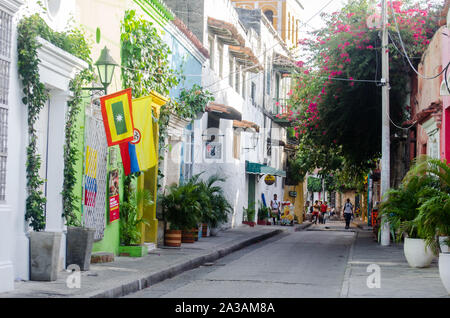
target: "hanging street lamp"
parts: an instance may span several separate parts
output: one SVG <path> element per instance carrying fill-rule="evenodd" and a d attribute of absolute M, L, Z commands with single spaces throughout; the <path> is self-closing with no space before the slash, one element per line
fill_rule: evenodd
<path fill-rule="evenodd" d="M 107 88 L 111 83 L 113 78 L 115 67 L 119 65 L 115 61 L 110 54 L 109 49 L 105 46 L 102 50 L 100 56 L 94 65 L 97 67 L 98 73 L 100 79 L 100 83 L 104 86 L 102 87 L 97 87 L 83 88 L 83 90 L 89 90 L 93 91 L 97 90 L 103 90 L 107 96 Z"/>

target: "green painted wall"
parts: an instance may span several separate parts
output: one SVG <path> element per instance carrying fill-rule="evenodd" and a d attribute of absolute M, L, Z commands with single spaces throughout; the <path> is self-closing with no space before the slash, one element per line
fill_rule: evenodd
<path fill-rule="evenodd" d="M 80 208 L 77 214 L 80 220 L 83 206 L 82 202 L 83 198 L 83 185 L 84 163 L 84 146 L 85 112 L 86 108 L 90 103 L 90 98 L 86 98 L 83 102 L 80 113 L 77 117 L 76 124 L 77 133 L 76 144 L 78 151 L 78 156 L 76 164 L 76 185 L 74 191 L 74 193 L 78 199 Z M 109 252 L 118 255 L 119 251 L 120 236 L 119 235 L 119 220 L 109 223 L 109 216 L 108 205 L 106 204 L 105 214 L 106 226 L 103 239 L 93 244 L 93 252 Z M 119 148 L 116 145 L 116 155 L 117 159 L 115 163 L 108 162 L 108 171 L 118 167 L 120 172 L 119 182 L 120 186 L 120 201 L 123 197 L 123 168 L 122 168 Z M 108 198 L 107 196 L 106 203 L 108 203 Z"/>

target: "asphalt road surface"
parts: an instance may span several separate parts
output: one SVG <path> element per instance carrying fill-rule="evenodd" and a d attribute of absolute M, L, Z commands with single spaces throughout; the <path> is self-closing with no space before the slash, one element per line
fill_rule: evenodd
<path fill-rule="evenodd" d="M 342 289 L 346 267 L 350 249 L 355 233 L 348 231 L 301 231 L 285 233 L 236 252 L 218 260 L 214 263 L 205 265 L 128 296 L 132 298 L 159 298 L 163 297 L 178 298 L 308 298 L 339 297 Z"/>

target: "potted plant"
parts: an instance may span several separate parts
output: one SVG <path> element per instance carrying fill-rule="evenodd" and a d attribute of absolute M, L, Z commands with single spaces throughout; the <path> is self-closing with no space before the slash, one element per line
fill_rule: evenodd
<path fill-rule="evenodd" d="M 416 222 L 421 232 L 426 236 L 426 245 L 438 253 L 440 250 L 439 259 L 439 270 L 441 279 L 448 293 L 450 294 L 450 255 L 449 250 L 450 240 L 448 239 L 450 232 L 450 168 L 446 161 L 442 161 L 424 156 L 417 158 L 415 163 L 405 178 L 407 180 L 420 176 L 434 176 L 437 180 L 437 186 L 425 188 L 422 192 L 423 198 L 422 197 L 418 215 L 416 218 Z"/>
<path fill-rule="evenodd" d="M 33 231 L 29 232 L 30 254 L 30 281 L 53 281 L 57 279 L 57 275 L 61 242 L 61 232 L 50 232 L 44 231 L 46 226 L 45 221 L 44 207 L 47 199 L 43 196 L 42 190 L 34 189 L 29 187 L 28 190 L 30 192 L 26 202 L 26 210 L 25 219 L 29 224 Z M 40 182 L 37 178 L 35 182 Z"/>
<path fill-rule="evenodd" d="M 219 225 L 228 221 L 228 214 L 232 212 L 232 208 L 225 196 L 222 188 L 217 184 L 225 182 L 226 179 L 218 175 L 213 175 L 204 181 L 200 179 L 201 173 L 192 177 L 189 181 L 191 183 L 197 185 L 197 199 L 201 206 L 201 217 L 203 233 L 203 236 L 207 236 L 209 232 L 213 236 L 217 234 Z"/>
<path fill-rule="evenodd" d="M 63 217 L 65 218 L 67 227 L 66 240 L 66 268 L 73 264 L 78 265 L 81 271 L 88 271 L 90 267 L 92 250 L 94 241 L 95 229 L 83 226 L 79 216 L 75 212 L 79 207 L 72 201 L 75 199 L 71 194 L 67 195 L 63 190 L 64 200 L 63 208 L 64 210 Z"/>
<path fill-rule="evenodd" d="M 184 118 L 189 118 L 197 120 L 197 119 L 201 119 L 209 102 L 214 101 L 213 95 L 208 91 L 203 90 L 203 88 L 197 84 L 195 84 L 189 89 L 183 89 L 180 93 L 180 95 L 175 106 L 177 110 L 175 113 L 182 114 Z"/>
<path fill-rule="evenodd" d="M 258 211 L 258 220 L 257 224 L 260 225 L 267 225 L 267 219 L 269 218 L 270 212 L 270 208 L 266 206 L 264 206 L 259 200 L 259 206 L 260 204 Z"/>
<path fill-rule="evenodd" d="M 196 227 L 199 222 L 201 210 L 201 206 L 197 199 L 197 185 L 190 183 L 178 185 L 174 184 L 167 189 L 167 194 L 164 194 L 161 198 L 161 203 L 163 211 L 164 220 L 169 224 L 169 228 L 165 233 L 165 244 L 169 246 L 177 247 L 181 246 L 183 230 L 186 238 L 188 237 L 192 229 Z M 189 242 L 193 242 L 195 241 L 193 234 Z"/>
<path fill-rule="evenodd" d="M 66 267 L 74 264 L 78 265 L 81 271 L 88 271 L 90 267 L 92 250 L 94 241 L 95 229 L 81 226 L 67 226 L 66 247 Z"/>
<path fill-rule="evenodd" d="M 244 215 L 244 219 L 243 224 L 246 224 L 252 227 L 256 224 L 254 221 L 256 212 L 254 207 L 250 207 L 248 208 L 243 208 Z"/>
<path fill-rule="evenodd" d="M 119 256 L 142 257 L 148 254 L 148 247 L 141 244 L 141 233 L 139 226 L 143 224 L 148 225 L 150 224 L 144 219 L 139 217 L 139 209 L 141 206 L 144 210 L 153 204 L 152 197 L 149 191 L 141 189 L 137 190 L 131 189 L 128 200 L 121 203 L 120 206 L 120 237 Z"/>
<path fill-rule="evenodd" d="M 426 237 L 422 230 L 418 225 L 416 218 L 418 214 L 418 209 L 424 194 L 423 190 L 427 188 L 435 186 L 436 180 L 430 176 L 415 176 L 405 180 L 398 189 L 392 189 L 387 192 L 387 200 L 380 205 L 380 212 L 379 216 L 383 224 L 389 222 L 394 240 L 400 242 L 404 237 L 404 254 L 408 264 L 412 267 L 426 267 L 430 265 L 433 259 L 434 255 L 433 251 L 428 247 L 425 241 Z"/>

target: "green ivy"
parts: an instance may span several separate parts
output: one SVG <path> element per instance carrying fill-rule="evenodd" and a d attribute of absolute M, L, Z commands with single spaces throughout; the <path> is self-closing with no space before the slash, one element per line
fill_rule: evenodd
<path fill-rule="evenodd" d="M 185 119 L 191 119 L 195 118 L 197 114 L 205 111 L 205 109 L 209 102 L 214 101 L 213 95 L 208 91 L 204 91 L 200 85 L 194 84 L 191 89 L 183 89 L 180 94 L 178 101 L 175 106 L 174 112 L 179 116 Z"/>
<path fill-rule="evenodd" d="M 121 26 L 121 47 L 122 79 L 123 87 L 131 87 L 133 91 L 133 97 L 136 98 L 149 95 L 153 91 L 165 96 L 169 95 L 171 89 L 177 86 L 183 78 L 181 71 L 176 71 L 170 68 L 169 56 L 172 52 L 169 47 L 161 38 L 158 31 L 152 23 L 136 15 L 135 10 L 127 10 Z M 183 89 L 178 100 L 172 99 L 161 108 L 158 122 L 159 128 L 159 159 L 162 160 L 166 148 L 165 141 L 167 137 L 167 129 L 170 117 L 173 113 L 184 119 L 194 118 L 198 112 L 204 111 L 206 106 L 213 98 L 209 91 L 204 91 L 199 85 L 195 85 L 190 89 Z M 158 174 L 159 182 L 164 176 L 160 168 Z"/>
<path fill-rule="evenodd" d="M 62 195 L 63 199 L 63 216 L 66 220 L 66 224 L 69 226 L 80 226 L 81 222 L 77 216 L 76 212 L 80 210 L 80 198 L 74 194 L 74 189 L 76 182 L 76 171 L 75 167 L 79 153 L 77 146 L 77 140 L 76 119 L 81 110 L 82 96 L 82 87 L 93 81 L 93 73 L 88 69 L 77 74 L 70 84 L 70 89 L 74 95 L 71 100 L 68 101 L 68 111 L 66 120 L 64 154 L 64 178 Z"/>
<path fill-rule="evenodd" d="M 26 169 L 27 183 L 27 194 L 25 219 L 35 231 L 41 231 L 45 229 L 45 209 L 46 199 L 41 189 L 45 182 L 39 175 L 39 170 L 41 166 L 41 159 L 37 151 L 37 137 L 34 125 L 39 117 L 41 111 L 48 99 L 48 93 L 40 79 L 39 72 L 39 60 L 37 52 L 40 46 L 37 39 L 38 36 L 81 59 L 91 64 L 89 45 L 83 35 L 81 30 L 76 29 L 65 32 L 56 32 L 47 26 L 45 22 L 37 13 L 21 20 L 18 26 L 18 38 L 17 42 L 19 75 L 23 85 L 23 97 L 22 101 L 27 107 L 28 140 Z M 75 201 L 73 195 L 74 177 L 74 168 L 76 151 L 70 143 L 73 141 L 74 135 L 72 125 L 71 116 L 75 116 L 79 111 L 75 105 L 80 103 L 81 89 L 81 81 L 87 77 L 87 71 L 79 75 L 71 84 L 70 88 L 74 94 L 74 98 L 68 103 L 69 108 L 68 125 L 66 129 L 66 140 L 64 160 L 65 165 L 64 172 L 63 204 L 64 208 L 63 214 L 67 219 L 68 223 L 74 224 L 74 215 Z"/>

